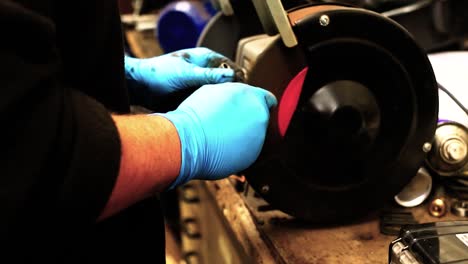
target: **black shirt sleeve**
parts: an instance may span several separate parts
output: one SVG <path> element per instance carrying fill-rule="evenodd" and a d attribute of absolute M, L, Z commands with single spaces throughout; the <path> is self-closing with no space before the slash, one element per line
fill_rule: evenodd
<path fill-rule="evenodd" d="M 55 26 L 52 21 L 9 1 L 0 1 L 0 30 L 2 37 L 0 44 L 0 116 L 1 126 L 0 133 L 1 149 L 0 166 L 2 170 L 0 178 L 0 206 L 2 213 L 0 220 L 0 234 L 3 238 L 50 226 L 65 225 L 78 228 L 93 224 L 107 202 L 118 174 L 120 159 L 120 143 L 117 130 L 106 108 L 87 95 L 66 85 L 60 78 L 61 60 L 56 44 Z"/>

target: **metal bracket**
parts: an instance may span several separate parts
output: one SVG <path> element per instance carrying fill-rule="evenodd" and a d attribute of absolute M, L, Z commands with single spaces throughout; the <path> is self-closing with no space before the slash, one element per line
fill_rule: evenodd
<path fill-rule="evenodd" d="M 297 39 L 294 33 L 287 14 L 280 0 L 252 0 L 260 20 L 267 34 L 271 36 L 279 33 L 281 37 L 284 44 L 288 47 L 294 47 L 298 45 Z"/>
<path fill-rule="evenodd" d="M 226 16 L 230 16 L 234 15 L 234 10 L 230 2 L 230 0 L 211 0 L 212 5 L 218 10 L 219 10 Z"/>

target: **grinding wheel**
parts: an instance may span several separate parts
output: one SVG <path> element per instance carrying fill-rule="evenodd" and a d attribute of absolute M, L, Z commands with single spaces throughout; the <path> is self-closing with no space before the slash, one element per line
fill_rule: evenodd
<path fill-rule="evenodd" d="M 395 196 L 414 176 L 423 163 L 425 156 L 423 145 L 432 141 L 437 122 L 438 106 L 437 86 L 431 65 L 425 53 L 415 42 L 409 33 L 397 23 L 376 13 L 362 9 L 329 4 L 304 6 L 287 12 L 299 45 L 293 48 L 285 47 L 279 36 L 267 46 L 257 58 L 248 75 L 248 83 L 272 91 L 278 99 L 280 105 L 271 111 L 271 117 L 264 146 L 259 158 L 245 173 L 249 183 L 272 206 L 294 216 L 314 222 L 338 222 L 352 220 L 366 215 L 381 207 Z"/>

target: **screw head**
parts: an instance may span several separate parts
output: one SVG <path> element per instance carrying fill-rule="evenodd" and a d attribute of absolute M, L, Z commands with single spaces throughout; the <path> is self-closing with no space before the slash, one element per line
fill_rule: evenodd
<path fill-rule="evenodd" d="M 321 15 L 323 16 L 320 16 L 319 21 L 320 25 L 323 26 L 328 26 L 330 22 L 330 20 L 329 16 L 325 15 Z"/>
<path fill-rule="evenodd" d="M 264 194 L 268 193 L 269 191 L 269 186 L 267 185 L 263 185 L 261 188 L 261 193 Z"/>
<path fill-rule="evenodd" d="M 425 153 L 428 153 L 432 148 L 432 144 L 428 142 L 424 143 L 424 144 L 422 148 Z"/>

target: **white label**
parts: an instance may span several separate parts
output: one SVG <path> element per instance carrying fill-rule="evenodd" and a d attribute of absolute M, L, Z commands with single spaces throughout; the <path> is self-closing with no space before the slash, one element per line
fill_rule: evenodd
<path fill-rule="evenodd" d="M 468 233 L 463 233 L 465 234 L 456 234 L 457 238 L 461 241 L 468 247 Z"/>

